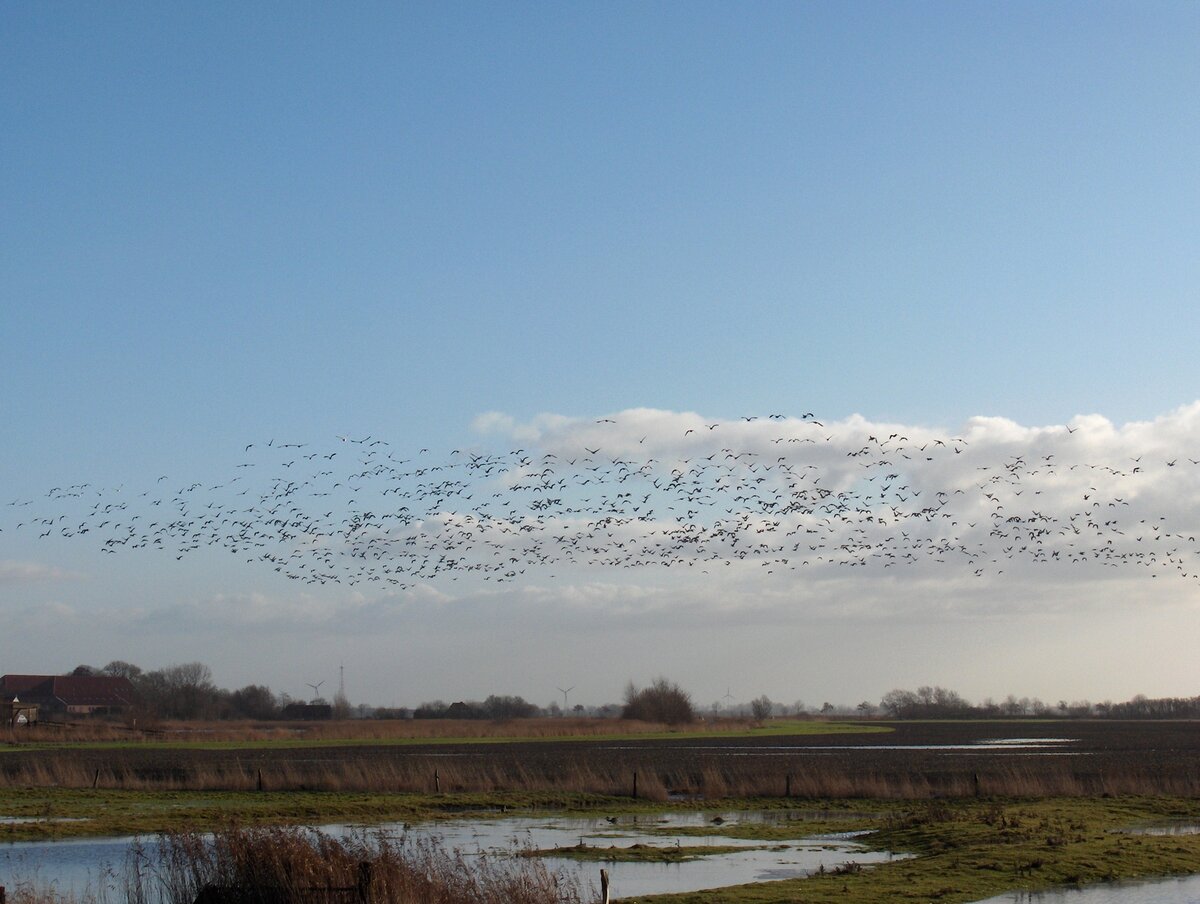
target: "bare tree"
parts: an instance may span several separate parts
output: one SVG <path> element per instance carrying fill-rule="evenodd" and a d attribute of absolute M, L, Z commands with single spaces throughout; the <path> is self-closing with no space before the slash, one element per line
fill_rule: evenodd
<path fill-rule="evenodd" d="M 695 713 L 690 695 L 677 685 L 660 676 L 648 688 L 640 689 L 630 681 L 625 692 L 625 705 L 622 712 L 622 718 L 670 724 L 679 724 L 694 721 Z"/>

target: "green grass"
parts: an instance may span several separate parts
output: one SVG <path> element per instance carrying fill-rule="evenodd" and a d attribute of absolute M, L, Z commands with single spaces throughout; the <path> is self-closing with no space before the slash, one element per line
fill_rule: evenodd
<path fill-rule="evenodd" d="M 640 862 L 681 863 L 704 857 L 738 852 L 755 849 L 747 846 L 723 845 L 700 846 L 652 845 L 641 843 L 624 846 L 613 845 L 606 847 L 582 844 L 571 846 L 521 852 L 524 857 L 555 857 L 583 861 L 608 863 L 621 862 Z"/>
<path fill-rule="evenodd" d="M 640 898 L 643 904 L 777 904 L 799 901 L 811 904 L 891 904 L 895 902 L 970 902 L 1018 889 L 1031 891 L 1125 879 L 1151 878 L 1200 872 L 1200 836 L 1136 836 L 1123 831 L 1131 826 L 1165 820 L 1187 819 L 1200 821 L 1200 801 L 1144 798 L 1107 800 L 1074 798 L 1015 802 L 935 802 L 898 808 L 882 803 L 883 814 L 875 818 L 878 830 L 863 840 L 872 848 L 913 853 L 911 858 L 870 867 L 829 872 L 806 878 L 699 892 Z"/>
<path fill-rule="evenodd" d="M 180 830 L 211 830 L 234 823 L 244 825 L 314 825 L 339 822 L 363 823 L 426 820 L 458 816 L 474 811 L 492 814 L 498 809 L 534 812 L 624 806 L 629 802 L 584 795 L 536 794 L 483 794 L 427 795 L 299 791 L 271 792 L 166 792 L 38 788 L 0 790 L 0 815 L 39 820 L 0 825 L 0 840 L 8 841 L 143 834 Z M 83 821 L 56 822 L 64 817 Z"/>

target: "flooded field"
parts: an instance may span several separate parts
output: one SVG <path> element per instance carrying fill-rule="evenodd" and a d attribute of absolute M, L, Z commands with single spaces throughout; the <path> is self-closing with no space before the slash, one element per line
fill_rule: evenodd
<path fill-rule="evenodd" d="M 1157 900 L 1198 904 L 1195 881 L 1085 887 L 1115 876 L 1170 876 L 1200 871 L 1200 734 L 1193 723 L 1042 722 L 895 723 L 874 734 L 700 738 L 436 744 L 195 747 L 168 745 L 10 749 L 0 757 L 0 785 L 8 788 L 0 827 L 9 838 L 62 837 L 89 831 L 126 837 L 0 845 L 0 884 L 28 883 L 83 895 L 114 887 L 135 834 L 183 828 L 213 831 L 232 818 L 244 824 L 316 823 L 332 834 L 382 831 L 389 839 L 428 838 L 481 864 L 537 850 L 546 867 L 596 886 L 601 866 L 608 870 L 616 899 L 806 877 L 805 888 L 848 885 L 867 895 L 836 900 L 891 900 L 871 890 L 876 884 L 942 895 L 949 881 L 935 854 L 953 850 L 959 900 L 978 900 L 1018 884 L 1067 885 L 1067 890 L 993 898 L 989 904 L 1098 904 Z M 877 829 L 869 846 L 849 830 Z M 511 816 L 550 810 L 550 817 Z"/>
<path fill-rule="evenodd" d="M 1059 889 L 1041 892 L 1014 892 L 989 898 L 976 904 L 1200 904 L 1200 875 L 1143 882 L 1121 882 L 1077 888 Z"/>
<path fill-rule="evenodd" d="M 854 841 L 854 833 L 835 833 L 777 842 L 757 841 L 717 834 L 704 835 L 682 834 L 678 830 L 769 823 L 780 824 L 802 822 L 809 816 L 803 811 L 775 811 L 767 812 L 701 812 L 603 818 L 506 818 L 459 820 L 429 824 L 386 824 L 378 826 L 328 825 L 320 829 L 335 836 L 364 831 L 435 839 L 445 847 L 471 855 L 519 856 L 522 852 L 571 848 L 583 844 L 590 848 L 623 849 L 639 846 L 723 849 L 680 862 L 581 861 L 550 855 L 543 860 L 555 872 L 579 874 L 585 881 L 597 883 L 601 866 L 609 872 L 613 897 L 689 891 L 808 875 L 819 870 L 832 870 L 850 862 L 865 866 L 895 859 L 892 854 L 870 851 Z M 26 881 L 79 895 L 94 893 L 103 887 L 117 889 L 122 866 L 135 843 L 152 855 L 154 839 L 119 838 L 9 844 L 0 849 L 0 884 L 12 887 Z"/>

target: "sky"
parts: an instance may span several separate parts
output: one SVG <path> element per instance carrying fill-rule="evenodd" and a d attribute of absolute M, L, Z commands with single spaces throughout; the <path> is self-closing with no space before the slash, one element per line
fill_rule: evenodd
<path fill-rule="evenodd" d="M 351 701 L 394 705 L 508 694 L 600 704 L 665 674 L 705 704 L 727 698 L 856 704 L 896 688 L 940 683 L 970 698 L 1036 695 L 1050 701 L 1198 694 L 1199 592 L 1190 568 L 1200 500 L 1200 291 L 1200 7 L 1190 3 L 326 4 L 85 4 L 13 2 L 0 15 L 0 673 L 51 673 L 122 658 L 150 669 L 199 659 L 225 688 L 260 682 L 297 697 L 340 673 Z M 780 530 L 823 530 L 828 547 L 774 569 L 716 543 L 714 565 L 624 569 L 602 551 L 557 568 L 516 549 L 523 572 L 400 573 L 399 522 L 380 520 L 401 495 L 423 514 L 402 536 L 444 555 L 447 516 L 478 515 L 486 491 L 510 525 L 534 517 L 521 481 L 548 469 L 563 482 L 545 549 L 607 508 L 642 553 L 673 524 L 711 530 L 719 518 L 763 518 L 766 482 L 727 506 L 635 515 L 618 482 L 622 464 L 650 484 L 679 467 L 708 489 L 747 477 L 756 461 L 844 494 L 834 528 L 806 509 Z M 300 488 L 306 519 L 290 541 L 296 563 L 363 512 L 394 583 L 365 575 L 345 549 L 326 583 L 308 582 L 255 551 L 231 555 L 231 529 L 112 553 L 118 517 L 155 521 L 154 499 L 193 520 L 209 505 L 260 525 L 288 473 L 344 485 L 383 460 L 393 469 L 356 478 L 372 504 Z M 873 552 L 915 553 L 910 567 L 851 566 L 839 549 L 875 504 L 917 521 L 926 501 L 869 498 L 891 472 L 929 498 L 952 496 L 939 537 L 962 542 L 952 555 L 872 533 Z M 1041 562 L 1010 539 L 1037 514 L 1060 555 Z M 495 561 L 482 529 L 455 540 L 462 562 Z M 433 473 L 463 476 L 474 498 L 428 496 Z M 1086 539 L 1090 562 L 1067 562 L 1096 501 L 1107 514 Z M 583 458 L 594 455 L 607 483 L 584 485 Z M 472 454 L 504 460 L 494 473 L 464 465 Z M 728 470 L 693 470 L 710 454 Z M 255 492 L 234 500 L 234 477 Z"/>

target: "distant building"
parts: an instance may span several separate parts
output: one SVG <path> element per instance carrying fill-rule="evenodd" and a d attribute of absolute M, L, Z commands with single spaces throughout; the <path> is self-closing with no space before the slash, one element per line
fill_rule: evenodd
<path fill-rule="evenodd" d="M 0 700 L 0 722 L 10 727 L 35 724 L 38 720 L 38 705 L 20 701 L 15 695 L 11 701 L 5 700 Z"/>
<path fill-rule="evenodd" d="M 137 703 L 137 694 L 131 682 L 125 677 L 91 676 L 3 675 L 0 679 L 0 700 L 19 698 L 19 703 L 35 706 L 42 714 L 83 715 L 107 715 L 122 714 L 132 709 Z"/>
<path fill-rule="evenodd" d="M 284 707 L 282 715 L 284 719 L 307 720 L 328 720 L 332 719 L 333 710 L 330 704 L 289 703 Z"/>

